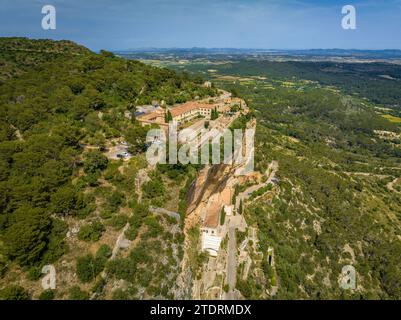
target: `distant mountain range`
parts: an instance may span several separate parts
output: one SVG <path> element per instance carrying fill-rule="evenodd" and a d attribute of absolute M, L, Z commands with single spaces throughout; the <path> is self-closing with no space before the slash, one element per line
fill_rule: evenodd
<path fill-rule="evenodd" d="M 115 53 L 125 55 L 132 53 L 151 54 L 160 54 L 203 55 L 207 54 L 214 55 L 222 54 L 227 55 L 247 55 L 282 56 L 331 57 L 351 57 L 363 59 L 401 59 L 401 50 L 396 49 L 374 50 L 342 49 L 289 49 L 264 49 L 242 48 L 203 48 L 195 47 L 193 48 L 141 48 L 115 51 Z"/>

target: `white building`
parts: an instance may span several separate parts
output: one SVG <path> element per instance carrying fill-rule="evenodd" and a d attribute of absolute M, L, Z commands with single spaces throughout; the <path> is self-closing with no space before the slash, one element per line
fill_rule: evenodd
<path fill-rule="evenodd" d="M 232 216 L 234 211 L 234 206 L 232 205 L 225 205 L 224 208 L 224 210 L 227 216 Z"/>
<path fill-rule="evenodd" d="M 203 232 L 202 235 L 202 251 L 206 251 L 207 252 L 212 256 L 217 256 L 220 246 L 221 241 L 222 241 L 221 237 Z"/>
<path fill-rule="evenodd" d="M 222 239 L 225 235 L 226 231 L 226 224 L 220 225 L 221 214 L 223 207 L 227 215 L 233 215 L 233 207 L 231 204 L 231 200 L 232 196 L 230 188 L 225 188 L 222 192 L 212 195 L 207 205 L 204 210 L 205 212 L 203 220 L 203 224 L 201 228 L 202 236 L 202 251 L 206 251 L 212 256 L 217 256 L 220 246 Z"/>

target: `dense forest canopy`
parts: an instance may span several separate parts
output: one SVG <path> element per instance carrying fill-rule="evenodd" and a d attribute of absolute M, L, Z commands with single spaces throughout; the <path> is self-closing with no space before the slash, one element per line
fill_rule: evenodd
<path fill-rule="evenodd" d="M 86 217 L 94 208 L 94 199 L 83 192 L 85 186 L 95 186 L 100 172 L 108 167 L 107 158 L 99 151 L 84 151 L 84 145 L 104 146 L 106 139 L 126 137 L 138 143 L 138 153 L 141 149 L 140 140 L 144 144 L 145 131 L 135 120 L 124 117 L 124 111 L 135 111 L 135 106 L 163 100 L 170 105 L 199 97 L 215 95 L 215 89 L 204 87 L 194 82 L 185 75 L 178 75 L 173 71 L 151 67 L 136 61 L 127 61 L 106 51 L 96 54 L 83 47 L 69 41 L 33 40 L 22 38 L 1 38 L 0 43 L 1 82 L 0 87 L 0 230 L 1 270 L 14 261 L 22 266 L 39 265 L 56 260 L 67 250 L 64 239 L 67 230 L 62 218 L 69 216 Z M 118 204 L 123 201 L 117 197 L 109 200 Z M 88 237 L 101 230 L 91 228 Z M 77 185 L 77 177 L 81 177 Z"/>
<path fill-rule="evenodd" d="M 400 267 L 401 245 L 399 237 L 401 226 L 401 188 L 394 191 L 388 189 L 387 184 L 401 175 L 400 126 L 385 119 L 371 107 L 357 99 L 324 89 L 287 88 L 279 85 L 266 88 L 254 83 L 246 85 L 221 82 L 226 88 L 246 98 L 258 119 L 255 150 L 256 169 L 263 173 L 273 159 L 279 162 L 280 192 L 272 201 L 258 201 L 249 205 L 244 213 L 251 225 L 257 226 L 263 253 L 273 247 L 275 251 L 277 276 L 280 282 L 277 299 L 331 299 L 335 298 L 350 299 L 399 299 L 401 295 L 401 271 Z M 337 284 L 341 267 L 347 263 L 352 264 L 357 270 L 361 291 L 351 293 L 340 290 Z M 238 288 L 246 298 L 258 298 L 267 284 L 262 284 L 257 277 L 238 282 Z M 276 277 L 270 266 L 264 266 L 265 277 L 270 278 L 268 287 L 276 283 Z M 379 132 L 392 132 L 395 136 L 391 139 L 380 136 Z M 373 95 L 382 88 L 376 87 Z"/>
<path fill-rule="evenodd" d="M 90 51 L 86 48 L 66 40 L 62 41 L 40 40 L 31 41 L 26 38 L 0 38 L 0 46 L 1 50 L 0 63 L 0 84 L 4 82 L 8 79 L 14 76 L 20 75 L 25 72 L 35 68 L 44 63 L 61 58 L 68 59 L 70 56 L 88 54 Z"/>
<path fill-rule="evenodd" d="M 331 86 L 341 90 L 345 94 L 351 95 L 366 99 L 374 103 L 394 109 L 397 115 L 401 115 L 401 65 L 397 64 L 382 62 L 363 62 L 357 63 L 325 61 L 287 61 L 291 57 L 282 57 L 282 61 L 270 61 L 264 57 L 253 58 L 237 56 L 231 56 L 217 55 L 212 58 L 196 61 L 185 66 L 185 70 L 196 73 L 201 72 L 205 74 L 210 74 L 210 69 L 215 70 L 215 75 L 247 77 L 251 76 L 258 77 L 262 76 L 272 80 L 280 80 L 284 81 L 303 80 L 313 81 L 322 86 Z M 178 70 L 182 70 L 182 66 L 173 66 Z M 206 61 L 212 61 L 212 63 L 203 63 Z"/>
<path fill-rule="evenodd" d="M 301 62 L 289 61 L 285 62 L 259 61 L 241 61 L 228 66 L 230 73 L 245 75 L 263 75 L 277 79 L 291 79 L 295 78 L 313 81 L 317 81 L 323 85 L 330 86 L 335 86 L 341 89 L 348 94 L 354 94 L 367 98 L 373 102 L 393 107 L 399 111 L 401 98 L 401 65 L 386 63 L 346 63 L 324 62 Z"/>

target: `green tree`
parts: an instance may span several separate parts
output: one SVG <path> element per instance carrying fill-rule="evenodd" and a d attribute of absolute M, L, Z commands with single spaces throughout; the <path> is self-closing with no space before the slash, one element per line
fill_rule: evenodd
<path fill-rule="evenodd" d="M 66 185 L 56 191 L 51 197 L 51 203 L 53 211 L 62 215 L 65 215 L 71 212 L 75 209 L 76 209 L 77 203 L 77 197 L 76 192 L 74 187 L 70 185 Z"/>
<path fill-rule="evenodd" d="M 106 260 L 111 257 L 112 253 L 112 251 L 110 247 L 108 245 L 104 244 L 100 246 L 100 247 L 96 253 L 96 259 L 101 259 Z"/>
<path fill-rule="evenodd" d="M 217 119 L 219 115 L 218 112 L 216 108 L 214 108 L 213 110 L 212 108 L 211 115 L 211 120 L 213 120 Z"/>
<path fill-rule="evenodd" d="M 121 192 L 117 191 L 113 191 L 107 198 L 107 209 L 113 212 L 117 211 L 120 206 L 124 203 L 125 199 L 125 195 Z"/>
<path fill-rule="evenodd" d="M 69 299 L 72 300 L 88 300 L 89 298 L 89 294 L 81 289 L 79 286 L 74 286 L 70 288 L 69 293 Z"/>
<path fill-rule="evenodd" d="M 92 281 L 102 270 L 104 266 L 104 264 L 100 263 L 102 261 L 95 259 L 92 255 L 88 255 L 86 256 L 77 258 L 76 269 L 77 275 L 79 280 L 84 283 Z"/>
<path fill-rule="evenodd" d="M 167 110 L 166 114 L 165 115 L 165 122 L 168 123 L 174 120 L 173 119 L 171 112 L 169 111 L 171 110 Z"/>
<path fill-rule="evenodd" d="M 35 266 L 35 267 L 30 268 L 29 272 L 28 270 L 27 278 L 31 281 L 36 281 L 40 279 L 43 275 L 41 271 L 41 268 Z"/>
<path fill-rule="evenodd" d="M 10 285 L 0 291 L 0 299 L 3 300 L 30 300 L 30 296 L 28 292 L 22 287 L 17 285 Z"/>
<path fill-rule="evenodd" d="M 92 173 L 92 174 L 103 170 L 107 167 L 108 161 L 107 157 L 102 154 L 101 152 L 97 151 L 91 151 L 86 154 L 86 155 L 84 163 L 84 169 L 86 173 Z"/>
<path fill-rule="evenodd" d="M 105 230 L 104 226 L 100 222 L 96 221 L 86 225 L 82 226 L 78 234 L 78 239 L 83 241 L 94 242 L 98 241 L 102 235 Z"/>
<path fill-rule="evenodd" d="M 115 57 L 114 53 L 113 53 L 109 51 L 104 50 L 100 50 L 100 54 L 105 57 L 108 58 L 113 58 Z"/>
<path fill-rule="evenodd" d="M 54 290 L 49 289 L 44 291 L 40 294 L 39 299 L 40 300 L 53 300 L 55 296 L 55 294 Z"/>
<path fill-rule="evenodd" d="M 38 261 L 46 248 L 47 238 L 50 232 L 51 225 L 51 221 L 48 215 L 44 211 L 43 209 L 33 208 L 25 205 L 14 212 L 11 220 L 12 224 L 5 230 L 3 238 L 6 255 L 11 259 L 22 265 L 28 265 Z"/>
<path fill-rule="evenodd" d="M 222 207 L 220 215 L 220 225 L 224 225 L 225 221 L 226 213 L 224 207 Z"/>
<path fill-rule="evenodd" d="M 146 136 L 147 132 L 146 128 L 142 127 L 137 121 L 133 126 L 129 127 L 125 134 L 126 141 L 129 143 L 129 149 L 128 149 L 131 153 L 136 154 L 144 151 L 145 150 Z"/>
<path fill-rule="evenodd" d="M 165 187 L 163 183 L 160 178 L 160 177 L 155 176 L 149 181 L 143 184 L 142 189 L 144 193 L 144 198 L 150 200 L 154 202 L 155 201 L 157 202 L 162 197 L 165 195 Z"/>

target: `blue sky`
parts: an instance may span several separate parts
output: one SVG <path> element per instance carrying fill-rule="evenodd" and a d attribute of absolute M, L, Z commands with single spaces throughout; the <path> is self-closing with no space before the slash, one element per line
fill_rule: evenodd
<path fill-rule="evenodd" d="M 0 0 L 0 36 L 23 36 L 35 38 L 69 39 L 95 50 L 103 49 L 114 50 L 149 47 L 226 47 L 249 48 L 294 49 L 316 48 L 401 49 L 401 0 L 245 0 L 81 0 Z M 342 30 L 341 25 L 341 7 L 347 4 L 355 5 L 357 13 L 357 30 Z M 41 7 L 46 4 L 54 5 L 57 11 L 57 29 L 44 31 L 41 27 Z"/>

